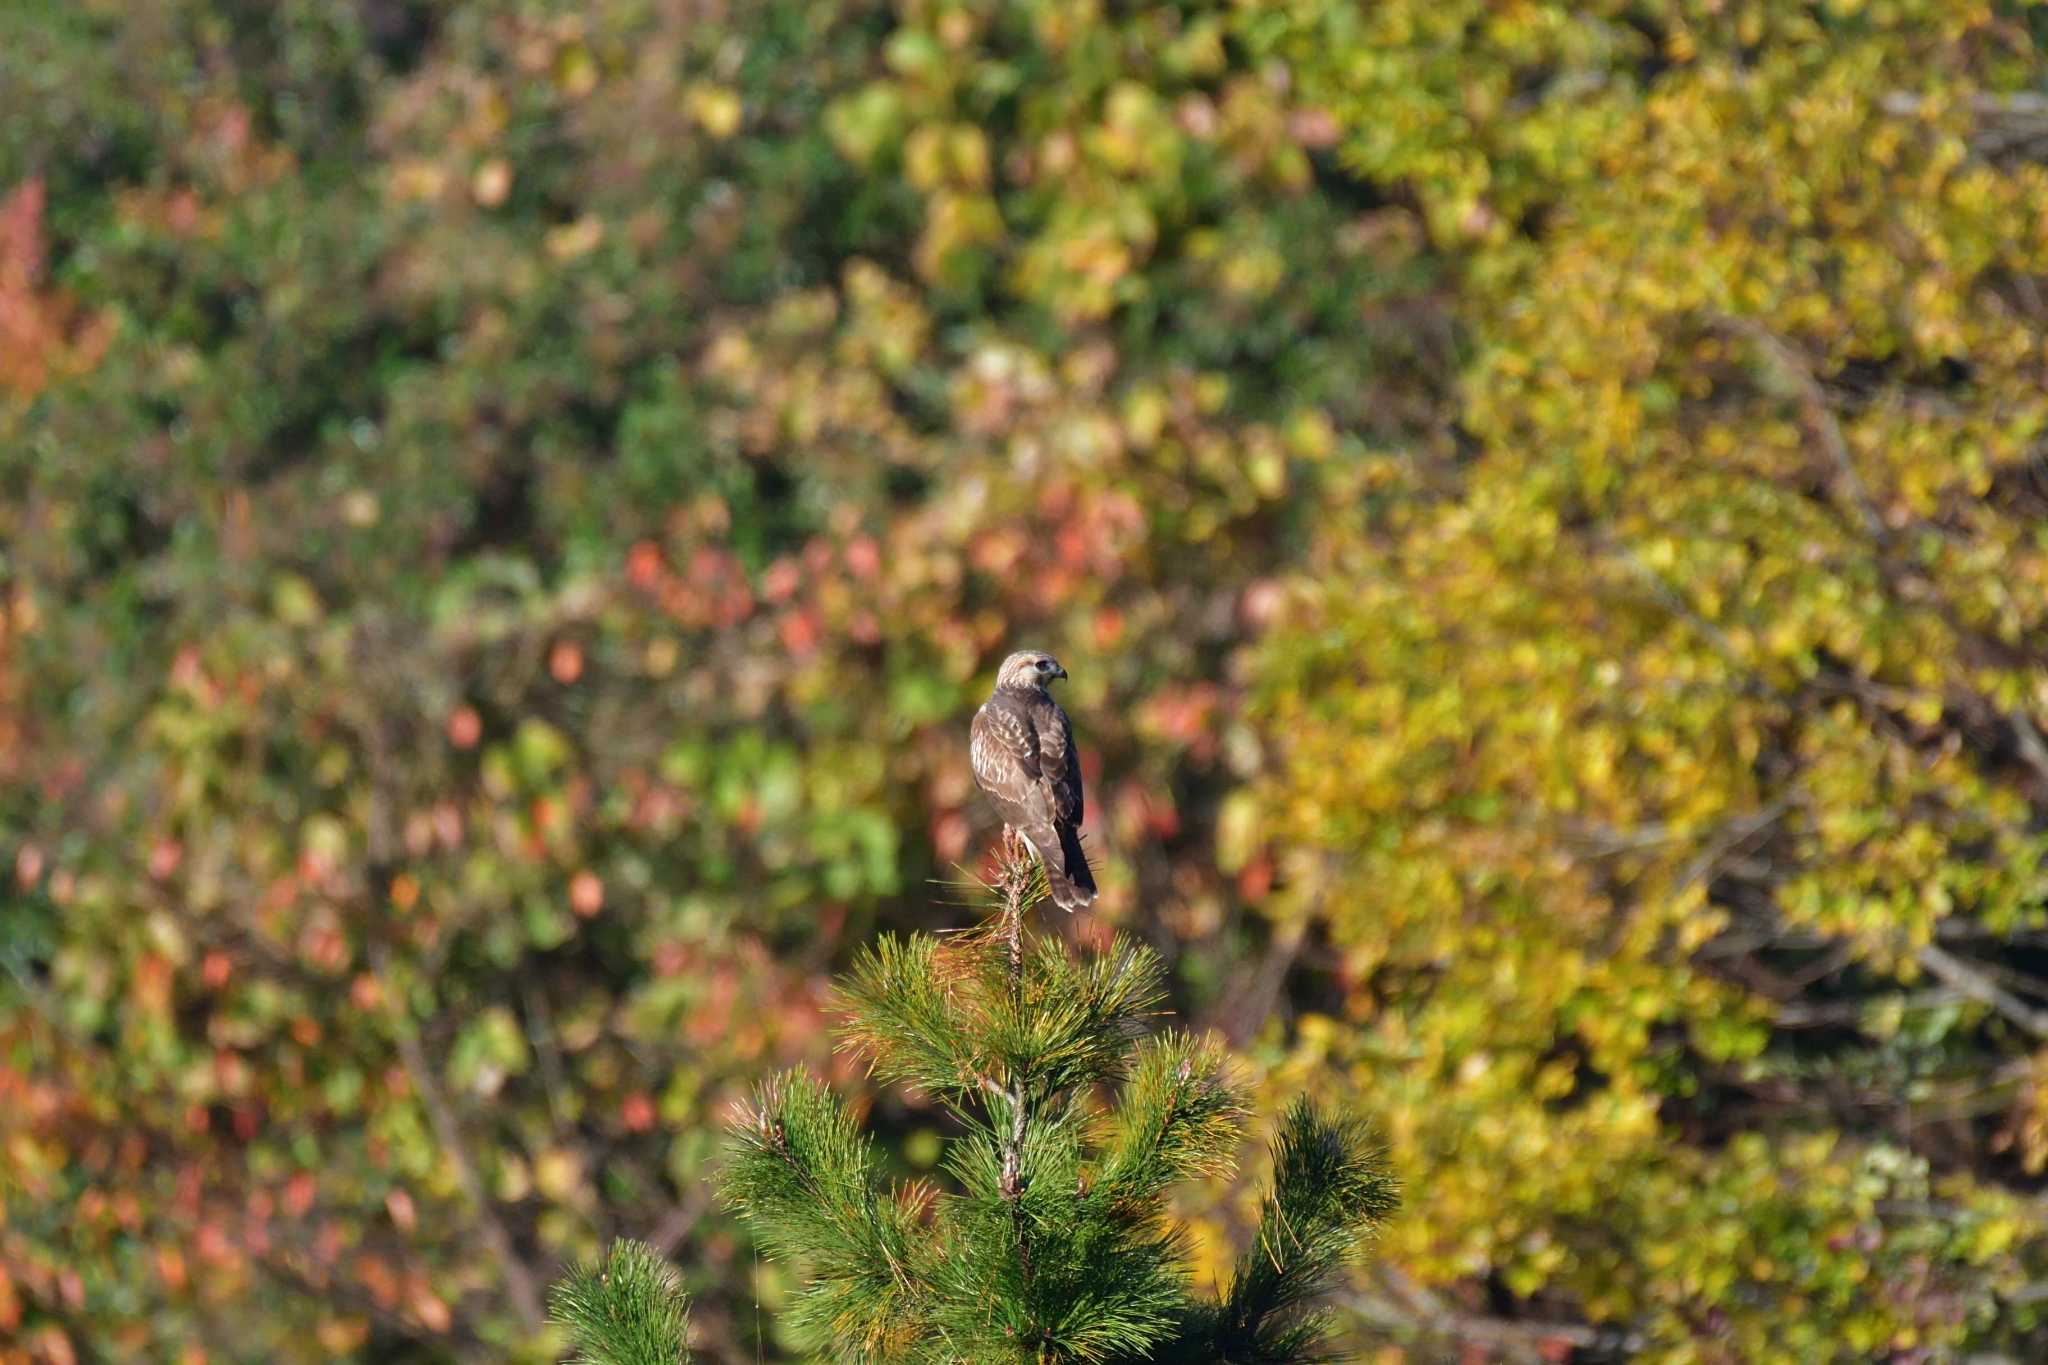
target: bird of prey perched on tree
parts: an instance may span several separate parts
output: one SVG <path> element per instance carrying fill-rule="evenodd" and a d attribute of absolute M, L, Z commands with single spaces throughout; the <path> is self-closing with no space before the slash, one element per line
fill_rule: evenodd
<path fill-rule="evenodd" d="M 1043 863 L 1052 899 L 1069 912 L 1093 902 L 1097 889 L 1077 834 L 1084 810 L 1082 780 L 1069 718 L 1048 692 L 1050 681 L 1068 676 L 1057 660 L 1042 651 L 1020 651 L 1003 660 L 992 695 L 978 710 L 971 725 L 970 754 L 973 773 L 1005 823 L 1007 832 L 1023 839 Z"/>

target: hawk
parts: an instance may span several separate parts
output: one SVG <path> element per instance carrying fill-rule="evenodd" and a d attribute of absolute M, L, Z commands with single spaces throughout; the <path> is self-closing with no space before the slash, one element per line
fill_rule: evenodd
<path fill-rule="evenodd" d="M 1077 834 L 1084 810 L 1082 780 L 1068 716 L 1048 692 L 1050 681 L 1068 676 L 1054 657 L 1038 651 L 1020 651 L 1003 660 L 992 695 L 976 712 L 971 728 L 970 755 L 974 775 L 1010 831 L 1023 838 L 1043 864 L 1053 901 L 1069 912 L 1094 902 L 1097 889 Z"/>

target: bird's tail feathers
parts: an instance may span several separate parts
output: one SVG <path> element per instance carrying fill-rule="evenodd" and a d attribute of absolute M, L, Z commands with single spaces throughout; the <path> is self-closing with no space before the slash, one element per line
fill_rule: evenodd
<path fill-rule="evenodd" d="M 1077 832 L 1070 828 L 1039 827 L 1017 830 L 1018 834 L 1037 857 L 1044 871 L 1050 896 L 1059 907 L 1071 913 L 1092 903 L 1096 899 L 1097 889 Z"/>
<path fill-rule="evenodd" d="M 1070 827 L 1062 827 L 1057 832 L 1055 845 L 1058 851 L 1057 866 L 1054 859 L 1043 859 L 1050 893 L 1056 904 L 1070 913 L 1093 903 L 1097 895 L 1097 888 L 1077 831 Z"/>

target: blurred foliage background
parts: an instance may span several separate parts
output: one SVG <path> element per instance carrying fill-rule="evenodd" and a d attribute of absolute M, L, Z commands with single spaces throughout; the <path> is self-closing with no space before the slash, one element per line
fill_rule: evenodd
<path fill-rule="evenodd" d="M 1226 1035 L 1270 1100 L 1307 1088 L 1372 1115 L 1408 1188 L 1401 1218 L 1343 1306 L 1356 1344 L 1394 1359 L 2019 1360 L 2048 1355 L 2048 207 L 2048 14 L 2019 0 L 1242 0 L 755 0 L 13 0 L 0 10 L 0 1360 L 546 1360 L 539 1296 L 566 1261 L 633 1234 L 682 1267 L 703 1359 L 776 1360 L 778 1280 L 712 1203 L 705 1178 L 729 1104 L 766 1070 L 804 1061 L 860 1084 L 830 1052 L 824 983 L 875 930 L 945 927 L 991 833 L 964 764 L 965 721 L 1008 647 L 1054 649 L 1084 744 L 1102 913 L 1167 954 L 1183 1018 Z M 1227 1265 L 1255 1190 L 1193 1196 L 1208 1264 Z M 939 1112 L 877 1100 L 906 1174 L 934 1159 Z"/>

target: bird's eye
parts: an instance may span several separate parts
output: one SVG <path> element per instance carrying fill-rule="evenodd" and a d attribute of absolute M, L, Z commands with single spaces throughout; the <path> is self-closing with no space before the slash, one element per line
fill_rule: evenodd
<path fill-rule="evenodd" d="M 1037 669 L 1042 672 L 1050 672 L 1054 667 L 1053 662 L 1049 659 L 1040 658 L 1036 665 Z"/>

